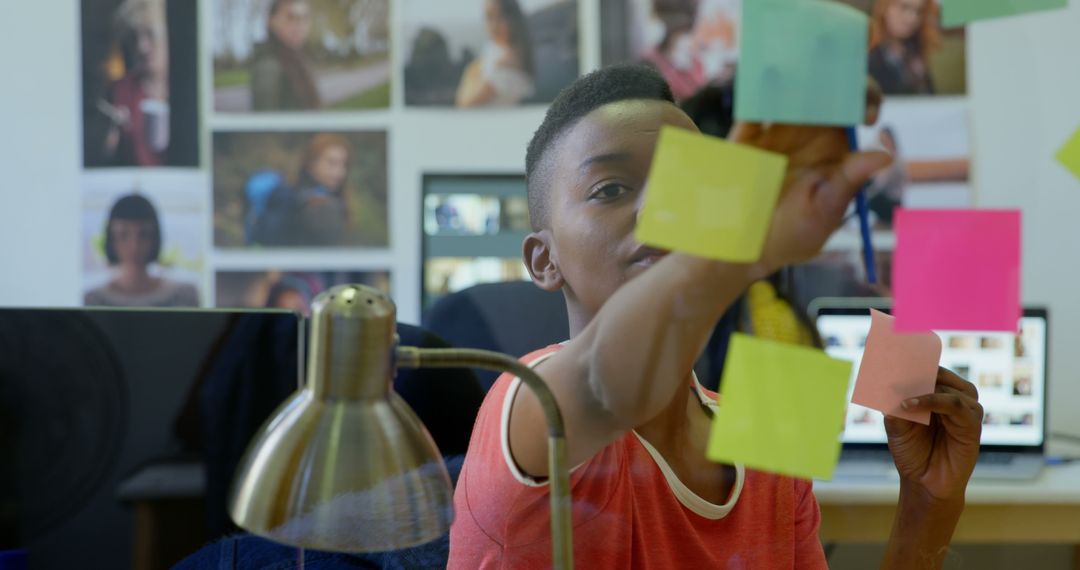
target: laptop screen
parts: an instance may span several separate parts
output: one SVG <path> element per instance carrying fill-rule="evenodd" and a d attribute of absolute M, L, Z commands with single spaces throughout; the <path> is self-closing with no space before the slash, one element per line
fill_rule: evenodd
<path fill-rule="evenodd" d="M 1028 309 L 1020 322 L 1019 334 L 966 331 L 934 331 L 941 337 L 943 346 L 940 364 L 975 384 L 985 412 L 981 444 L 991 446 L 1042 446 L 1044 439 L 1046 390 L 1047 318 L 1044 310 Z M 833 357 L 854 362 L 849 391 L 850 398 L 871 321 L 867 308 L 823 308 L 818 310 L 816 322 L 827 353 Z M 844 444 L 883 444 L 887 441 L 881 412 L 850 403 L 843 438 Z"/>

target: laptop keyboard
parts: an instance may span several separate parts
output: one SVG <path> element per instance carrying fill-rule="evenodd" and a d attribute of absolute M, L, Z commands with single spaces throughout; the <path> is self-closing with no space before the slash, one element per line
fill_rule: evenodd
<path fill-rule="evenodd" d="M 1012 454 L 1000 453 L 981 453 L 977 461 L 978 464 L 995 465 L 1010 465 L 1016 458 L 1016 456 Z"/>
<path fill-rule="evenodd" d="M 891 456 L 888 452 L 875 450 L 844 450 L 842 453 L 842 461 L 865 462 L 891 461 Z M 1007 465 L 1012 463 L 1016 458 L 1016 454 L 1006 453 L 982 452 L 978 458 L 977 463 L 991 465 Z"/>
<path fill-rule="evenodd" d="M 892 473 L 895 469 L 891 456 L 887 451 L 875 450 L 843 450 L 841 461 L 841 471 L 846 474 L 862 476 L 876 475 L 880 473 Z M 985 452 L 980 454 L 976 465 L 983 469 L 990 468 L 994 469 L 1002 467 L 1007 467 L 1013 464 L 1017 458 L 1016 454 L 1006 453 Z"/>

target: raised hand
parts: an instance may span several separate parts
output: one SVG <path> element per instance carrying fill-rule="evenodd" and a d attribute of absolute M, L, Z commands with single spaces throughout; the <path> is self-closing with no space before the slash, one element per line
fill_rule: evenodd
<path fill-rule="evenodd" d="M 845 128 L 776 124 L 738 123 L 729 137 L 732 141 L 787 155 L 789 161 L 784 184 L 769 231 L 760 265 L 765 275 L 783 266 L 807 260 L 815 256 L 832 233 L 840 226 L 848 205 L 865 182 L 891 163 L 891 157 L 885 152 L 850 152 Z M 879 90 L 871 84 L 867 97 L 867 123 L 874 123 L 882 99 Z"/>

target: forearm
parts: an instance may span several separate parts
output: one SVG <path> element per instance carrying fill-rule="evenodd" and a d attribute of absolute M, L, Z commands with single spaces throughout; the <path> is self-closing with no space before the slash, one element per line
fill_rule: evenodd
<path fill-rule="evenodd" d="M 898 505 L 891 535 L 881 567 L 883 569 L 898 569 L 935 570 L 941 568 L 954 531 L 964 507 L 963 497 L 948 501 L 935 500 L 914 488 L 902 483 Z"/>
<path fill-rule="evenodd" d="M 752 281 L 752 266 L 711 261 L 673 253 L 621 288 L 608 301 L 583 333 L 586 338 L 588 386 L 599 403 L 626 428 L 633 428 L 652 418 L 667 405 L 678 390 L 683 388 L 688 374 L 715 327 L 716 322 Z"/>

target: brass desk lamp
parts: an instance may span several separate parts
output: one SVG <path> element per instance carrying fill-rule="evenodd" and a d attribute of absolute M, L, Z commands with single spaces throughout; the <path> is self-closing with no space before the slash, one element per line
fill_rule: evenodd
<path fill-rule="evenodd" d="M 478 367 L 513 373 L 535 392 L 547 417 L 553 562 L 556 568 L 573 567 L 569 484 L 564 427 L 560 411 L 546 383 L 528 367 L 508 356 L 488 351 L 456 349 L 424 349 L 395 346 L 396 309 L 392 301 L 380 291 L 361 285 L 342 285 L 320 294 L 313 303 L 306 383 L 274 412 L 252 441 L 240 463 L 229 498 L 229 514 L 242 529 L 278 542 L 302 548 L 354 553 L 398 550 L 429 542 L 447 533 L 453 518 L 451 484 L 447 469 L 429 433 L 406 403 L 391 389 L 396 367 Z"/>

